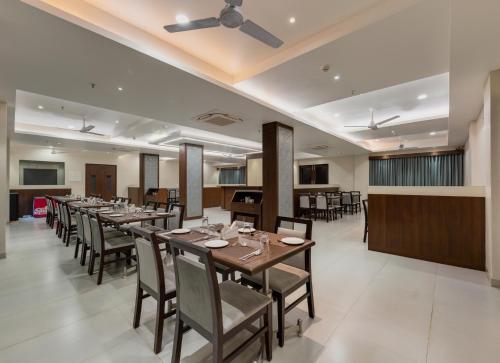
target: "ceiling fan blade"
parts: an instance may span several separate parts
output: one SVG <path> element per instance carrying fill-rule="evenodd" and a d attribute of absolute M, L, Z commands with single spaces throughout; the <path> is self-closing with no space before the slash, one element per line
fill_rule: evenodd
<path fill-rule="evenodd" d="M 85 132 L 86 134 L 90 134 L 100 136 L 105 136 L 105 135 L 100 133 L 92 132 L 88 131 L 90 132 Z"/>
<path fill-rule="evenodd" d="M 392 121 L 400 117 L 399 115 L 392 117 L 376 123 L 375 125 L 381 125 L 388 122 Z"/>
<path fill-rule="evenodd" d="M 239 30 L 252 37 L 274 48 L 279 48 L 284 42 L 278 38 L 250 20 L 246 20 L 240 27 Z"/>
<path fill-rule="evenodd" d="M 242 5 L 243 0 L 225 0 L 226 3 L 233 6 L 237 6 L 241 7 Z"/>
<path fill-rule="evenodd" d="M 188 22 L 184 24 L 177 24 L 167 25 L 163 28 L 170 33 L 180 32 L 194 30 L 207 28 L 216 27 L 220 26 L 220 19 L 213 17 L 210 18 L 200 19 Z"/>
<path fill-rule="evenodd" d="M 366 125 L 362 126 L 348 125 L 344 125 L 344 127 L 348 127 L 359 128 L 369 128 L 371 127 Z"/>
<path fill-rule="evenodd" d="M 79 131 L 84 133 L 87 132 L 88 132 L 95 128 L 95 126 L 93 125 L 90 125 L 82 127 Z"/>

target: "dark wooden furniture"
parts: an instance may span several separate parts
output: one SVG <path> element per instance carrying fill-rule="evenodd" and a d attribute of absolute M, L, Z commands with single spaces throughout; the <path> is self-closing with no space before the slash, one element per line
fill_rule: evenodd
<path fill-rule="evenodd" d="M 18 218 L 22 217 L 25 215 L 33 215 L 33 200 L 35 197 L 54 196 L 64 196 L 72 193 L 70 188 L 66 188 L 64 189 L 10 189 L 10 192 L 19 194 L 18 209 Z"/>
<path fill-rule="evenodd" d="M 485 271 L 485 197 L 431 196 L 417 195 L 369 194 L 368 199 L 370 210 L 368 217 L 370 232 L 368 247 L 371 250 L 420 259 L 440 263 Z"/>
<path fill-rule="evenodd" d="M 221 199 L 222 188 L 220 187 L 204 187 L 203 190 L 203 208 L 206 208 L 221 207 Z"/>
<path fill-rule="evenodd" d="M 230 362 L 234 360 L 246 349 L 262 336 L 268 362 L 272 359 L 272 300 L 268 297 L 246 288 L 232 281 L 224 281 L 219 285 L 214 266 L 213 251 L 201 246 L 177 240 L 171 240 L 170 245 L 174 263 L 177 291 L 177 303 L 176 324 L 172 357 L 172 362 L 180 362 L 184 323 L 188 325 L 195 330 L 212 344 L 212 362 L 217 363 Z M 224 357 L 224 344 L 244 330 L 251 332 L 250 337 Z M 187 259 L 184 255 L 185 251 L 197 257 L 199 262 Z M 255 329 L 254 322 L 262 317 L 263 321 L 261 328 Z M 234 309 L 239 313 L 238 318 L 234 319 Z"/>
<path fill-rule="evenodd" d="M 301 213 L 300 208 L 300 195 L 308 194 L 313 195 L 314 195 L 319 192 L 320 193 L 334 193 L 338 192 L 339 188 L 340 187 L 318 187 L 316 188 L 312 187 L 310 188 L 295 188 L 293 193 L 294 203 L 294 212 L 295 216 L 299 217 Z"/>
<path fill-rule="evenodd" d="M 366 243 L 368 232 L 368 201 L 369 200 L 365 199 L 363 200 L 362 200 L 364 212 L 364 216 L 365 222 L 364 231 L 363 242 Z"/>
<path fill-rule="evenodd" d="M 250 187 L 242 185 L 240 186 L 236 186 L 232 185 L 232 186 L 221 185 L 220 188 L 221 189 L 220 200 L 221 208 L 228 210 L 229 210 L 231 209 L 231 205 L 232 199 L 236 190 L 262 190 L 262 188 L 260 187 Z"/>
<path fill-rule="evenodd" d="M 117 165 L 93 164 L 85 164 L 85 195 L 87 196 L 98 195 L 105 200 L 110 200 L 114 194 L 116 196 L 117 182 Z"/>
<path fill-rule="evenodd" d="M 234 194 L 232 199 L 231 206 L 231 219 L 233 219 L 235 213 L 242 213 L 254 215 L 255 217 L 254 227 L 257 229 L 261 229 L 262 221 L 262 205 L 263 207 L 262 191 L 258 190 L 237 190 Z"/>
<path fill-rule="evenodd" d="M 67 203 L 68 207 L 72 209 L 78 210 L 82 208 L 91 208 L 96 209 L 112 207 L 115 204 L 108 202 L 97 202 L 93 204 L 87 203 L 89 202 L 77 201 L 72 201 Z"/>
<path fill-rule="evenodd" d="M 144 200 L 144 196 L 142 195 L 141 190 L 139 187 L 128 187 L 128 198 L 130 199 L 130 203 L 140 206 L 141 205 L 143 205 Z"/>
<path fill-rule="evenodd" d="M 306 298 L 308 303 L 308 313 L 311 318 L 315 318 L 314 300 L 313 295 L 311 261 L 311 252 L 309 248 L 303 253 L 292 257 L 275 266 L 270 269 L 270 287 L 272 290 L 273 298 L 277 301 L 278 319 L 278 338 L 279 344 L 282 348 L 284 344 L 285 325 L 284 327 L 285 315 Z M 312 234 L 312 221 L 298 218 L 291 218 L 278 216 L 276 222 L 275 229 L 275 233 L 283 237 L 287 236 L 304 238 L 310 241 Z M 242 274 L 241 283 L 244 285 L 250 285 L 255 288 L 262 288 L 262 281 L 259 276 L 250 276 Z M 306 292 L 286 306 L 286 298 L 305 285 Z M 291 229 L 283 228 L 283 222 L 294 225 L 299 224 L 305 225 L 305 231 L 302 232 Z"/>
<path fill-rule="evenodd" d="M 158 212 L 154 211 L 150 213 L 142 212 L 134 212 L 124 213 L 117 211 L 116 214 L 123 214 L 123 216 L 119 216 L 115 217 L 108 214 L 97 213 L 100 215 L 100 218 L 103 222 L 117 226 L 124 224 L 132 223 L 137 222 L 150 221 L 158 219 L 166 219 L 171 218 L 176 216 L 169 213 L 165 215 L 162 213 L 158 214 Z"/>
<path fill-rule="evenodd" d="M 166 188 L 149 188 L 146 192 L 144 196 L 144 205 L 148 202 L 156 202 L 154 203 L 163 202 L 167 202 L 168 198 L 168 189 Z"/>
<path fill-rule="evenodd" d="M 174 272 L 170 267 L 164 266 L 156 236 L 151 232 L 139 227 L 134 227 L 130 230 L 136 238 L 135 242 L 137 257 L 137 281 L 136 298 L 134 314 L 133 327 L 135 330 L 139 327 L 142 309 L 142 303 L 143 299 L 150 297 L 154 298 L 157 303 L 155 327 L 154 353 L 157 354 L 162 350 L 162 337 L 163 333 L 164 319 L 176 314 L 176 309 L 171 309 L 165 313 L 165 303 L 175 298 L 176 294 L 175 277 Z"/>

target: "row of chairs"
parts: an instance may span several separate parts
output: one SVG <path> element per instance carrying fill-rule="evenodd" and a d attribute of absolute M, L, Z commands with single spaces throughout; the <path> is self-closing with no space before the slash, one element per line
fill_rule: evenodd
<path fill-rule="evenodd" d="M 361 193 L 357 191 L 353 191 L 351 192 L 330 192 L 306 193 L 299 195 L 299 215 L 304 216 L 317 220 L 318 217 L 325 218 L 327 222 L 330 220 L 336 220 L 339 215 L 342 219 L 344 213 L 358 213 L 361 209 Z"/>

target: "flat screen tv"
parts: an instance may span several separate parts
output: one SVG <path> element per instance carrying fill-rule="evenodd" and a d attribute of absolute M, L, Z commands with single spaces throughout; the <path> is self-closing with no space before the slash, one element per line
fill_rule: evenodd
<path fill-rule="evenodd" d="M 299 166 L 299 184 L 329 184 L 329 171 L 328 173 L 329 165 L 327 164 L 317 164 L 315 165 L 303 165 Z"/>
<path fill-rule="evenodd" d="M 58 185 L 57 178 L 57 169 L 46 169 L 24 168 L 24 185 Z"/>

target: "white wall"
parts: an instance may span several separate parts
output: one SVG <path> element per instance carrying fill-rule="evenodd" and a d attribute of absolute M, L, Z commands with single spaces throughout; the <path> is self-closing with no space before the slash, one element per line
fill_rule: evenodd
<path fill-rule="evenodd" d="M 8 166 L 8 136 L 7 113 L 7 104 L 4 102 L 0 102 L 0 258 L 6 257 L 6 224 L 8 220 L 8 213 L 9 209 L 8 204 L 8 172 L 7 174 Z"/>
<path fill-rule="evenodd" d="M 329 165 L 329 185 L 339 185 L 341 190 L 351 191 L 352 190 L 360 190 L 363 196 L 367 195 L 368 184 L 369 180 L 369 169 L 368 154 L 365 155 L 351 156 L 324 158 L 304 159 L 295 161 L 294 166 L 294 182 L 296 186 L 299 185 L 299 178 L 298 165 L 325 164 Z"/>
<path fill-rule="evenodd" d="M 247 171 L 246 169 L 247 177 L 247 185 L 250 186 L 262 186 L 262 158 L 259 158 L 255 159 L 248 159 L 247 162 Z"/>
<path fill-rule="evenodd" d="M 176 158 L 175 160 L 160 160 L 159 167 L 159 188 L 179 188 L 179 162 Z"/>
<path fill-rule="evenodd" d="M 219 182 L 219 171 L 217 167 L 213 165 L 209 164 L 205 162 L 203 167 L 204 169 L 204 185 L 217 185 Z"/>
<path fill-rule="evenodd" d="M 50 148 L 31 145 L 15 144 L 11 144 L 10 153 L 10 188 L 22 188 L 26 186 L 19 185 L 19 160 L 32 160 L 61 162 L 65 162 L 65 186 L 72 189 L 72 194 L 85 195 L 85 163 L 91 163 L 117 165 L 117 194 L 121 196 L 128 196 L 128 186 L 139 186 L 139 154 L 121 154 L 89 151 L 85 152 L 77 151 L 71 151 L 67 153 L 51 154 Z M 70 174 L 79 173 L 80 180 L 70 180 Z M 44 188 L 51 187 L 45 185 Z"/>

